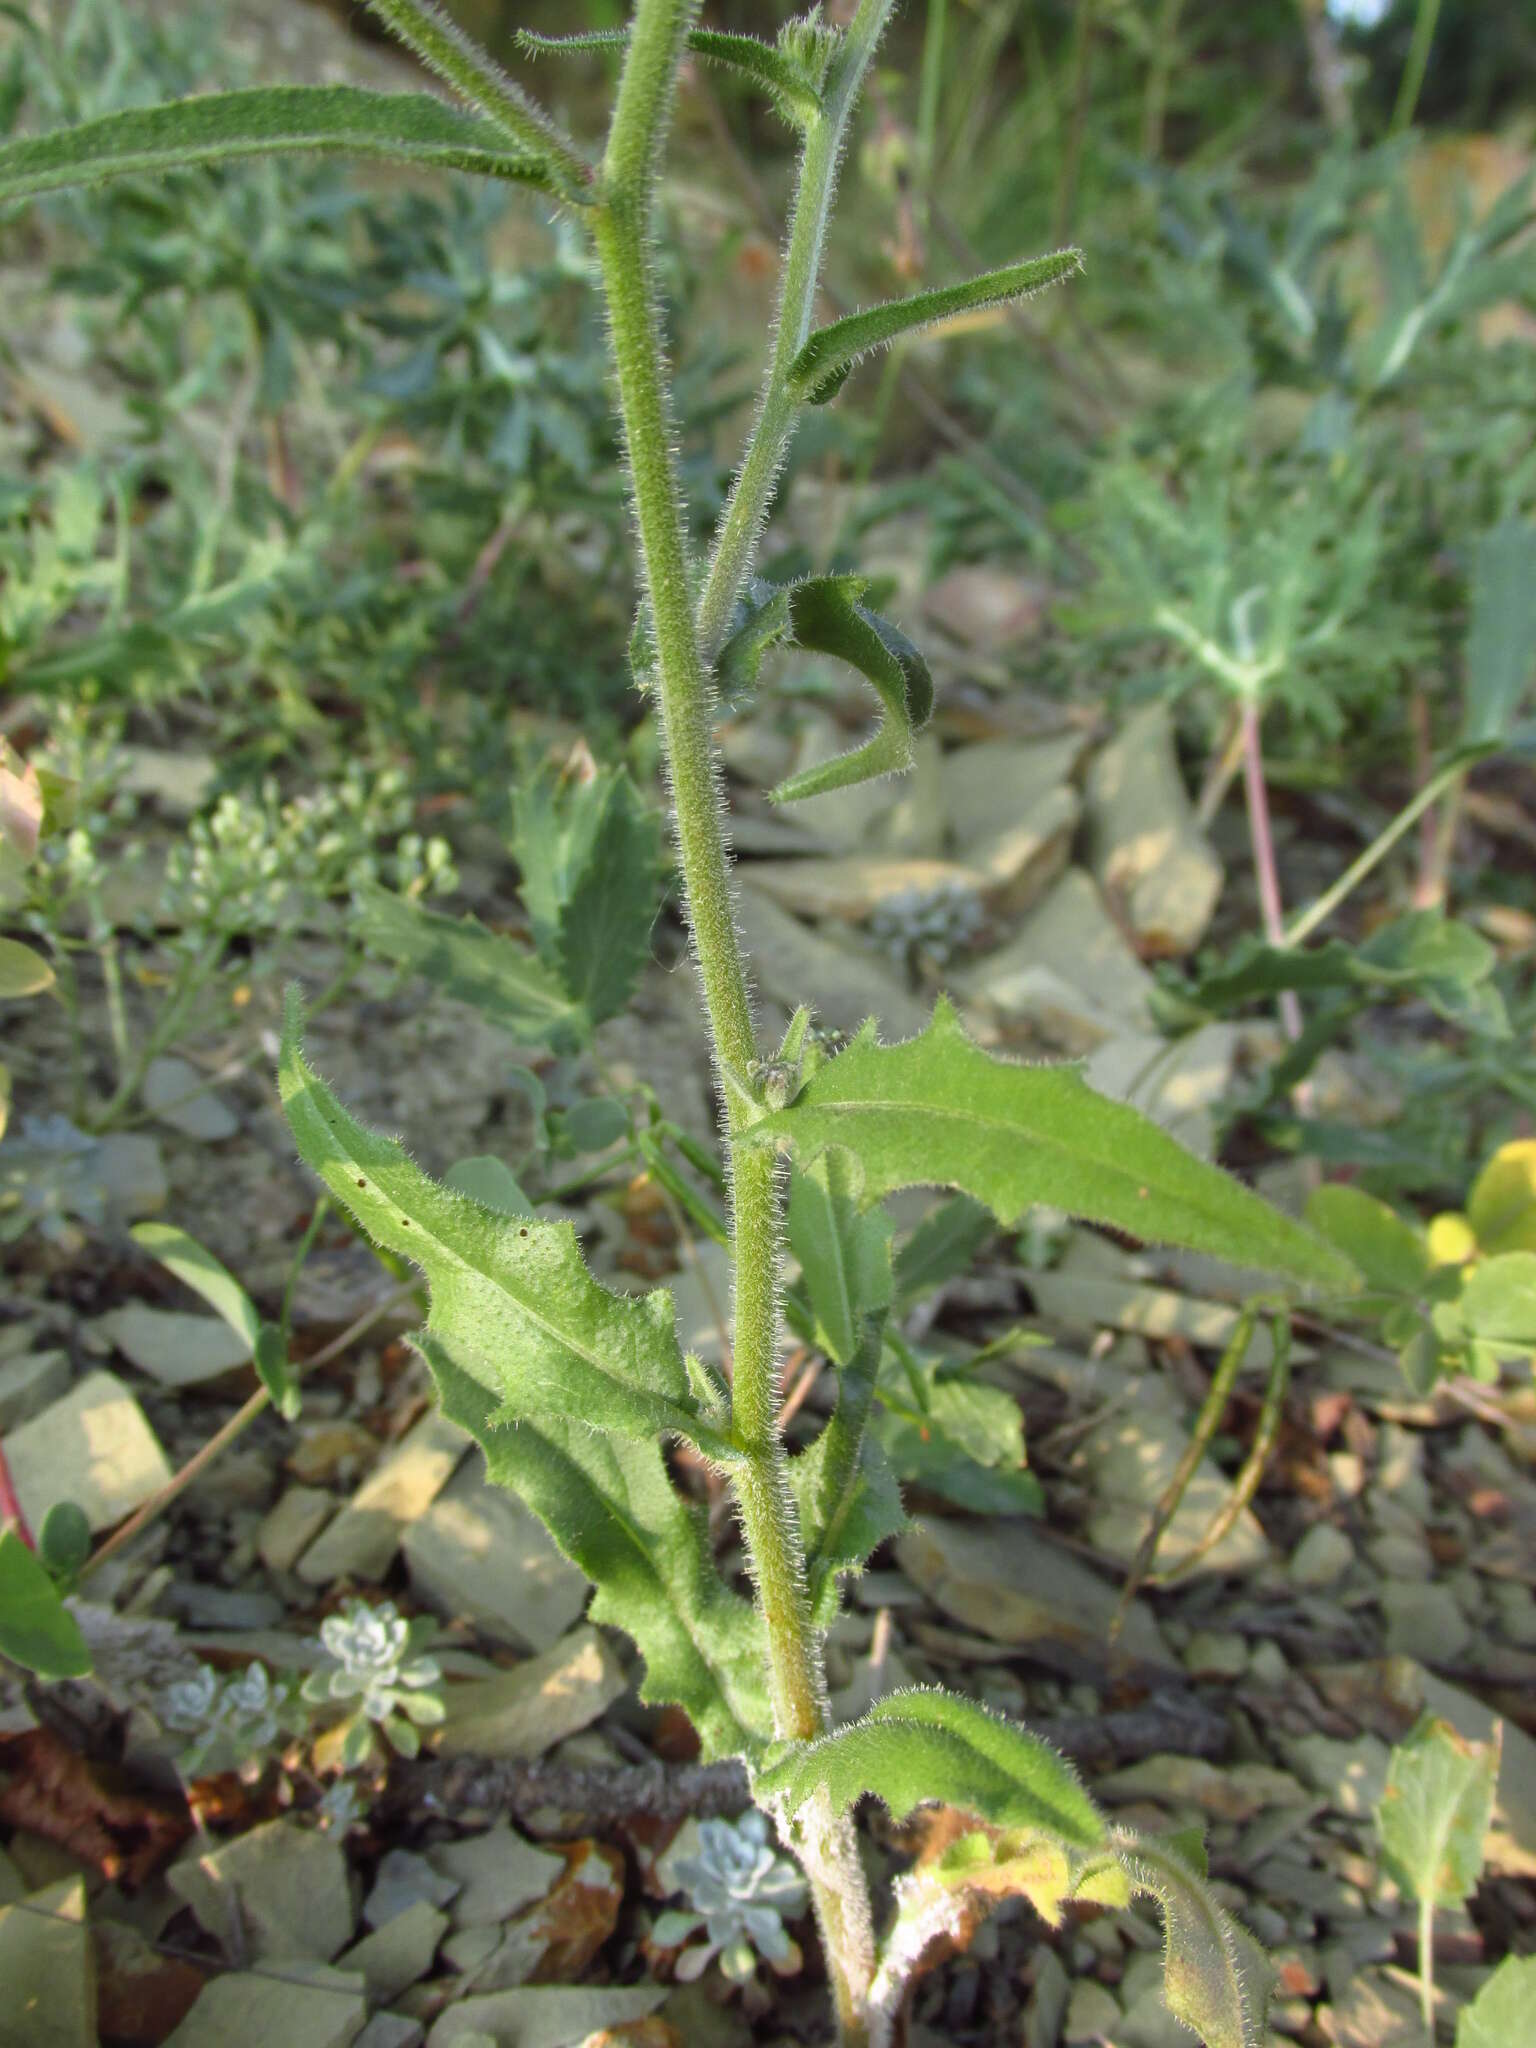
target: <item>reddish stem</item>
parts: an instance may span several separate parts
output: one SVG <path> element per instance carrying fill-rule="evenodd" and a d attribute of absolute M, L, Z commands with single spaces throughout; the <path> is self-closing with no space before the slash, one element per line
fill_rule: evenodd
<path fill-rule="evenodd" d="M 36 1548 L 27 1520 L 16 1493 L 2 1442 L 0 1442 L 0 1527 L 13 1528 L 30 1550 Z"/>
<path fill-rule="evenodd" d="M 1255 702 L 1245 699 L 1241 712 L 1241 731 L 1244 783 L 1251 842 L 1264 927 L 1270 944 L 1278 948 L 1285 946 L 1284 920 L 1262 757 L 1259 708 Z M 1294 990 L 1283 991 L 1279 999 L 1279 1012 L 1287 1037 L 1294 1042 L 1302 1036 L 1302 1017 L 1298 998 Z"/>

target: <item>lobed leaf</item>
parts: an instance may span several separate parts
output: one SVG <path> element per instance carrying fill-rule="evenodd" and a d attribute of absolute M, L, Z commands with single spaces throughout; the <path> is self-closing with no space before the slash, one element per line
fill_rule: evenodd
<path fill-rule="evenodd" d="M 986 1202 L 1001 1222 L 1012 1223 L 1032 1204 L 1046 1204 L 1152 1242 L 1175 1244 L 1337 1291 L 1353 1291 L 1359 1278 L 1347 1258 L 1217 1168 L 1193 1156 L 1138 1111 L 1094 1093 L 1073 1066 L 1025 1066 L 991 1056 L 968 1039 L 951 1004 L 941 999 L 927 1031 L 893 1048 L 880 1045 L 870 1024 L 847 1050 L 817 1069 L 791 1105 L 738 1134 L 738 1144 L 790 1144 L 803 1168 L 834 1144 L 854 1153 L 862 1164 L 865 1201 L 875 1201 L 898 1186 L 956 1186 Z"/>
<path fill-rule="evenodd" d="M 681 1500 L 668 1477 L 659 1444 L 606 1436 L 581 1421 L 542 1416 L 507 1428 L 492 1394 L 458 1364 L 450 1344 L 428 1335 L 423 1345 L 445 1416 L 469 1430 L 484 1451 L 489 1478 L 515 1492 L 544 1523 L 562 1553 L 596 1584 L 591 1618 L 627 1631 L 647 1663 L 642 1700 L 682 1706 L 699 1734 L 706 1759 L 755 1751 L 771 1732 L 761 1621 L 746 1601 L 726 1588 L 713 1565 L 705 1513 Z"/>
<path fill-rule="evenodd" d="M 1392 1753 L 1386 1783 L 1375 1813 L 1384 1862 L 1393 1878 L 1417 1899 L 1438 1905 L 1461 1903 L 1475 1890 L 1481 1870 L 1499 1770 L 1500 1742 L 1470 1742 L 1446 1721 L 1427 1716 Z"/>
<path fill-rule="evenodd" d="M 790 391 L 804 403 L 822 404 L 834 396 L 859 360 L 866 354 L 887 346 L 904 334 L 927 328 L 954 315 L 1020 300 L 1082 271 L 1082 251 L 1069 248 L 996 269 L 955 285 L 937 288 L 844 317 L 813 333 L 796 356 L 789 373 Z"/>
<path fill-rule="evenodd" d="M 575 999 L 543 961 L 514 939 L 488 929 L 471 916 L 456 920 L 373 885 L 359 892 L 360 913 L 355 928 L 366 943 L 385 958 L 424 976 L 439 993 L 472 1005 L 523 1043 L 547 1043 L 557 1050 L 571 1050 L 590 1042 L 593 1019 L 583 1003 Z"/>
<path fill-rule="evenodd" d="M 1473 2002 L 1458 2015 L 1455 2048 L 1509 2048 L 1520 2041 L 1536 2003 L 1536 1956 L 1508 1955 L 1482 1986 Z"/>
<path fill-rule="evenodd" d="M 423 1268 L 431 1290 L 428 1336 L 449 1347 L 455 1363 L 498 1399 L 497 1416 L 509 1422 L 556 1418 L 644 1439 L 679 1433 L 724 1463 L 736 1455 L 728 1440 L 701 1419 L 676 1336 L 671 1293 L 657 1289 L 643 1299 L 615 1294 L 598 1284 L 586 1266 L 572 1225 L 518 1219 L 435 1182 L 416 1167 L 399 1143 L 369 1131 L 353 1119 L 307 1065 L 300 1048 L 301 1006 L 297 991 L 289 990 L 279 1071 L 282 1104 L 301 1155 L 375 1243 Z"/>
<path fill-rule="evenodd" d="M 1105 1823 L 1068 1763 L 1046 1743 L 966 1698 L 937 1689 L 911 1689 L 882 1698 L 860 1721 L 810 1743 L 781 1748 L 756 1775 L 754 1792 L 760 1804 L 783 1809 L 791 1818 L 812 1799 L 824 1795 L 839 1814 L 869 1792 L 880 1798 L 898 1821 L 925 1802 L 944 1802 L 999 1827 L 1043 1830 L 1069 1844 L 1093 1849 L 1105 1840 Z"/>
<path fill-rule="evenodd" d="M 154 107 L 119 112 L 66 129 L 0 145 L 0 202 L 130 175 L 159 174 L 275 152 L 343 151 L 477 173 L 546 187 L 548 174 L 531 157 L 508 148 L 505 131 L 489 121 L 457 111 L 425 93 L 395 94 L 348 86 L 269 86 L 197 96 Z"/>

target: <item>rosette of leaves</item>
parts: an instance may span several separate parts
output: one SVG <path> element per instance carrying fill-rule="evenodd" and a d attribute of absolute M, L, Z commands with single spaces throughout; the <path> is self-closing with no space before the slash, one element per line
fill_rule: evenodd
<path fill-rule="evenodd" d="M 302 1698 L 318 1705 L 354 1704 L 343 1725 L 340 1752 L 343 1769 L 366 1763 L 378 1735 L 402 1756 L 413 1757 L 420 1752 L 419 1728 L 441 1724 L 445 1713 L 439 1663 L 420 1652 L 436 1631 L 429 1617 L 406 1620 L 389 1601 L 374 1607 L 355 1599 L 320 1625 L 321 1644 L 333 1662 L 332 1667 L 311 1673 L 302 1684 Z"/>
<path fill-rule="evenodd" d="M 190 1738 L 175 1758 L 179 1774 L 189 1782 L 223 1770 L 258 1775 L 278 1737 L 298 1733 L 305 1718 L 298 1706 L 298 1694 L 291 1684 L 274 1682 L 263 1665 L 253 1659 L 244 1673 L 224 1677 L 204 1663 L 193 1677 L 173 1683 L 162 1696 L 160 1716 L 167 1728 Z"/>
<path fill-rule="evenodd" d="M 752 1977 L 760 1957 L 779 1975 L 791 1975 L 801 1966 L 801 1952 L 784 1924 L 806 1912 L 809 1890 L 796 1865 L 773 1850 L 767 1816 L 752 1808 L 733 1821 L 715 1818 L 699 1823 L 697 1853 L 677 1858 L 672 1868 L 689 1901 L 687 1909 L 670 1909 L 659 1916 L 652 1930 L 653 1943 L 665 1949 L 682 1945 L 674 1970 L 683 1981 L 696 1981 L 717 1956 L 722 1973 L 736 1983 Z M 701 1943 L 691 1939 L 701 1929 L 706 1937 Z"/>

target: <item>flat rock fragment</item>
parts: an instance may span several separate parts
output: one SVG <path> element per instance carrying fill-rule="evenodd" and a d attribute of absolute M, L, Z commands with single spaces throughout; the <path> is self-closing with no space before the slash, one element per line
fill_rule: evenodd
<path fill-rule="evenodd" d="M 453 1686 L 447 1696 L 447 1718 L 433 1741 L 439 1754 L 515 1758 L 536 1757 L 592 1722 L 626 1689 L 626 1677 L 598 1630 L 585 1625 L 573 1631 L 541 1655 L 495 1678 Z"/>
<path fill-rule="evenodd" d="M 786 1018 L 800 1002 L 812 1003 L 819 1022 L 838 1030 L 855 1031 L 872 1014 L 880 1019 L 883 1037 L 891 1042 L 919 1035 L 928 1023 L 929 1010 L 881 959 L 847 935 L 834 940 L 801 923 L 752 883 L 752 869 L 746 869 L 738 891 L 738 922 L 760 986 L 780 1004 Z"/>
<path fill-rule="evenodd" d="M 999 1518 L 985 1523 L 935 1517 L 899 1537 L 896 1552 L 901 1568 L 947 1615 L 992 1641 L 1029 1646 L 1034 1657 L 1073 1677 L 1090 1677 L 1101 1672 L 1108 1654 L 1108 1631 L 1119 1599 L 1116 1589 L 1069 1552 L 1052 1542 L 1032 1521 Z M 1149 1610 L 1140 1601 L 1131 1604 L 1118 1647 L 1127 1658 L 1165 1676 L 1175 1668 Z"/>
<path fill-rule="evenodd" d="M 1157 702 L 1132 715 L 1116 738 L 1098 752 L 1088 771 L 1086 790 L 1091 860 L 1101 887 L 1121 910 L 1142 955 L 1180 956 L 1193 952 L 1206 931 L 1223 887 L 1224 870 L 1196 820 L 1178 767 L 1171 716 L 1166 705 Z"/>
<path fill-rule="evenodd" d="M 9 2048 L 95 2048 L 97 2037 L 97 1987 L 94 1952 L 87 1922 L 84 1878 L 74 1876 L 34 1892 L 25 1899 L 0 1908 L 0 2034 Z"/>
<path fill-rule="evenodd" d="M 307 1584 L 320 1585 L 345 1577 L 374 1581 L 387 1570 L 406 1529 L 429 1508 L 454 1471 L 469 1441 L 466 1432 L 434 1411 L 417 1424 L 365 1479 L 352 1500 L 326 1526 L 297 1563 L 297 1573 Z"/>
<path fill-rule="evenodd" d="M 215 1378 L 251 1361 L 251 1347 L 244 1337 L 220 1316 L 158 1309 L 132 1303 L 97 1318 L 94 1328 L 143 1373 L 170 1387 L 191 1385 Z"/>
<path fill-rule="evenodd" d="M 136 1400 L 122 1381 L 103 1369 L 88 1373 L 66 1396 L 6 1435 L 4 1449 L 22 1510 L 34 1528 L 54 1501 L 68 1499 L 81 1506 L 94 1532 L 113 1526 L 163 1487 L 171 1479 L 171 1465 Z"/>
<path fill-rule="evenodd" d="M 339 1967 L 362 1975 L 369 2000 L 376 2004 L 387 2004 L 430 1971 L 439 1944 L 449 1925 L 448 1915 L 425 1900 L 419 1900 L 365 1936 L 339 1958 Z"/>
<path fill-rule="evenodd" d="M 239 1120 L 208 1083 L 208 1077 L 189 1063 L 172 1055 L 153 1060 L 145 1073 L 140 1100 L 157 1120 L 183 1135 L 202 1142 L 218 1142 L 239 1132 Z"/>
<path fill-rule="evenodd" d="M 336 1497 L 327 1490 L 295 1484 L 288 1487 L 263 1519 L 257 1532 L 257 1551 L 262 1561 L 271 1571 L 290 1571 L 300 1555 L 316 1536 L 337 1507 Z"/>
<path fill-rule="evenodd" d="M 273 2044 L 273 2048 L 352 2048 L 362 2034 L 368 2015 L 361 1977 L 356 1974 L 317 1966 L 309 1956 L 273 1957 L 261 1971 L 235 1971 L 213 1977 L 184 2021 L 167 2040 L 162 2048 L 251 2048 L 254 2043 Z"/>
<path fill-rule="evenodd" d="M 72 1375 L 69 1357 L 64 1350 L 49 1349 L 6 1359 L 0 1365 L 0 1435 L 8 1432 L 31 1419 L 68 1392 Z"/>
<path fill-rule="evenodd" d="M 565 1872 L 564 1858 L 533 1845 L 504 1821 L 484 1833 L 433 1849 L 430 1860 L 436 1869 L 459 1888 L 452 1902 L 452 1922 L 458 1930 L 498 1925 L 534 1901 L 543 1899 Z"/>
<path fill-rule="evenodd" d="M 514 1494 L 485 1480 L 481 1459 L 471 1459 L 427 1511 L 406 1531 L 402 1547 L 414 1589 L 447 1618 L 467 1617 L 484 1635 L 537 1654 L 550 1648 L 579 1619 L 589 1593 L 589 1581 L 558 1551 L 543 1525 Z"/>
<path fill-rule="evenodd" d="M 580 2048 L 591 2034 L 651 2016 L 667 1998 L 667 1986 L 641 1984 L 629 1987 L 524 1987 L 465 1999 L 449 2007 L 436 2019 L 427 2037 L 428 2048 L 444 2048 L 468 2035 L 487 2036 L 502 2048 Z"/>
<path fill-rule="evenodd" d="M 340 1845 L 329 1836 L 279 1818 L 214 1846 L 185 1856 L 165 1874 L 172 1891 L 192 1909 L 202 1927 L 217 1940 L 226 1940 L 235 1912 L 254 1957 L 299 1956 L 328 1963 L 352 1936 L 354 1912 L 346 1860 Z"/>

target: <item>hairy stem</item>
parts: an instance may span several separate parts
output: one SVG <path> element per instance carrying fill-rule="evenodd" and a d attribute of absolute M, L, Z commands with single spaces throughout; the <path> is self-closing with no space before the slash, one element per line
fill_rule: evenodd
<path fill-rule="evenodd" d="M 811 332 L 825 236 L 848 119 L 894 0 L 862 0 L 829 72 L 821 111 L 808 125 L 801 154 L 770 354 L 756 420 L 719 523 L 712 556 L 698 609 L 698 640 L 706 660 L 717 654 L 747 576 L 800 407 L 791 392 L 790 368 Z"/>
<path fill-rule="evenodd" d="M 711 729 L 714 693 L 696 629 L 650 253 L 652 196 L 671 111 L 677 70 L 695 10 L 689 0 L 638 0 L 604 158 L 601 199 L 591 218 L 609 314 L 623 432 L 654 636 L 659 716 L 691 928 L 717 1062 L 736 1077 L 745 1074 L 756 1054 L 755 1031 L 733 914 L 721 788 Z M 778 1283 L 783 1235 L 781 1173 L 772 1152 L 750 1151 L 735 1160 L 730 1189 L 735 1278 L 732 1434 L 747 1458 L 736 1480 L 740 1519 L 765 1621 L 771 1699 L 777 1736 L 805 1742 L 827 1726 L 822 1651 L 809 1619 L 803 1552 L 778 1424 Z M 829 1817 L 811 1833 L 807 1862 L 843 2039 L 855 2048 L 866 2039 L 863 2015 L 873 1963 L 867 1895 L 850 1822 Z M 736 1086 L 723 1086 L 733 1131 L 748 1111 Z"/>
<path fill-rule="evenodd" d="M 561 195 L 583 204 L 591 199 L 592 167 L 558 125 L 485 52 L 467 38 L 432 0 L 366 0 L 368 7 L 431 69 L 547 167 Z"/>

